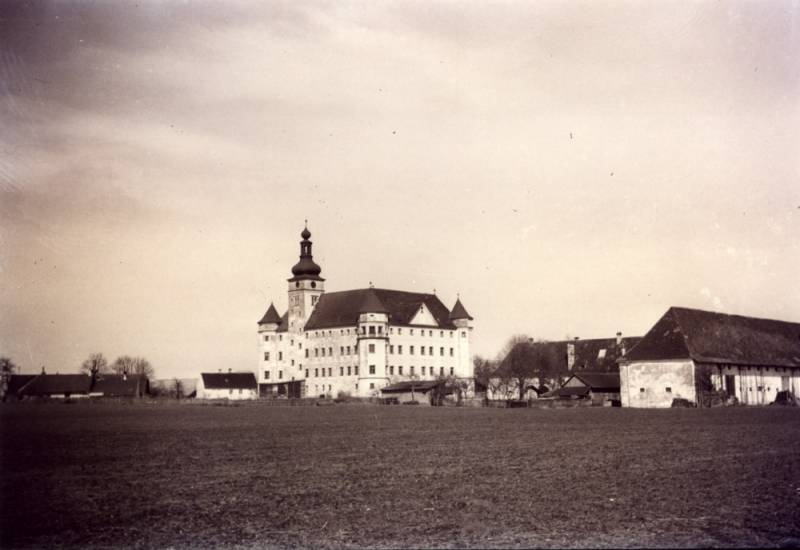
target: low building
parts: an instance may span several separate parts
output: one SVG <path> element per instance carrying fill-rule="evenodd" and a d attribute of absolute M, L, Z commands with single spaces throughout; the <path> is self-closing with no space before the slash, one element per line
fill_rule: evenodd
<path fill-rule="evenodd" d="M 150 393 L 149 379 L 144 375 L 110 374 L 98 374 L 92 386 L 90 395 L 93 397 L 117 397 L 140 398 Z"/>
<path fill-rule="evenodd" d="M 671 406 L 674 399 L 682 399 L 701 405 L 703 394 L 710 391 L 725 392 L 730 398 L 747 405 L 760 405 L 772 403 L 779 391 L 790 391 L 796 396 L 800 390 L 800 323 L 764 319 L 677 307 L 671 307 L 635 347 L 620 360 L 620 374 L 621 400 L 623 406 L 654 408 Z"/>
<path fill-rule="evenodd" d="M 3 401 L 14 401 L 18 400 L 22 397 L 20 394 L 20 390 L 38 376 L 36 375 L 26 375 L 14 374 L 7 377 L 2 397 Z"/>
<path fill-rule="evenodd" d="M 415 380 L 394 383 L 381 389 L 381 394 L 384 399 L 393 399 L 399 404 L 415 402 L 421 405 L 440 405 L 445 392 L 444 389 L 446 383 L 442 380 Z"/>
<path fill-rule="evenodd" d="M 229 372 L 225 373 L 221 372 L 215 373 L 202 373 L 198 382 L 196 395 L 198 399 L 252 400 L 258 398 L 258 387 L 254 373 L 250 372 Z"/>
<path fill-rule="evenodd" d="M 91 378 L 83 374 L 47 374 L 43 373 L 35 376 L 16 391 L 19 398 L 52 398 L 57 399 L 89 397 L 91 386 Z"/>
<path fill-rule="evenodd" d="M 608 372 L 600 373 L 581 372 L 573 375 L 565 381 L 562 387 L 545 395 L 565 399 L 581 399 L 590 401 L 594 406 L 620 406 L 620 378 L 619 373 Z"/>

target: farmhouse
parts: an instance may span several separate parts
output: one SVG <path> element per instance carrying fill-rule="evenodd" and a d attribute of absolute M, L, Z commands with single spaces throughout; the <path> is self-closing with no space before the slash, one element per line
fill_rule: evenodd
<path fill-rule="evenodd" d="M 81 374 L 49 374 L 43 373 L 34 377 L 17 389 L 16 394 L 18 398 L 44 397 L 53 398 L 77 398 L 88 397 L 91 389 L 91 380 L 88 376 Z"/>
<path fill-rule="evenodd" d="M 669 407 L 677 397 L 697 404 L 704 391 L 709 390 L 723 391 L 740 403 L 750 405 L 767 404 L 774 401 L 778 391 L 789 390 L 796 396 L 800 390 L 800 323 L 763 319 L 676 307 L 671 307 L 650 330 L 638 345 L 620 360 L 621 401 L 624 407 Z"/>
<path fill-rule="evenodd" d="M 641 337 L 623 337 L 619 331 L 615 338 L 591 339 L 581 340 L 577 338 L 563 341 L 541 342 L 530 341 L 517 343 L 509 352 L 487 382 L 487 400 L 506 400 L 519 398 L 519 382 L 524 377 L 525 391 L 523 397 L 529 400 L 547 392 L 548 387 L 558 387 L 564 379 L 576 374 L 605 373 L 618 373 L 617 360 L 622 357 L 641 340 Z M 608 386 L 602 385 L 603 390 L 597 393 L 608 394 L 603 398 L 620 399 L 612 395 L 619 392 L 617 381 L 616 392 L 605 391 Z M 597 379 L 587 382 L 578 377 L 571 383 L 590 385 Z M 512 367 L 512 361 L 519 363 Z M 518 377 L 515 372 L 522 373 Z"/>
<path fill-rule="evenodd" d="M 202 373 L 198 382 L 196 390 L 196 397 L 199 399 L 214 399 L 245 400 L 256 399 L 258 395 L 258 389 L 256 379 L 252 372 L 232 372 L 230 371 L 226 373 Z"/>
<path fill-rule="evenodd" d="M 459 299 L 450 310 L 433 294 L 369 288 L 326 293 L 320 267 L 313 261 L 311 235 L 306 227 L 301 233 L 300 260 L 292 269 L 292 277 L 288 279 L 288 311 L 281 316 L 272 303 L 258 323 L 260 363 L 258 378 L 261 395 L 295 397 L 328 395 L 334 396 L 341 392 L 363 397 L 378 396 L 382 388 L 398 382 L 414 380 L 433 380 L 445 377 L 471 379 L 472 371 L 469 350 L 473 320 Z"/>

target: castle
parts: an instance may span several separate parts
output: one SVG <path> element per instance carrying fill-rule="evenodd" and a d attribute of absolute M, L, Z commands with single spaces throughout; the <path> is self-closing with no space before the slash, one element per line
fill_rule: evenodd
<path fill-rule="evenodd" d="M 458 298 L 451 311 L 433 294 L 370 288 L 326 293 L 320 267 L 313 260 L 311 234 L 306 227 L 301 234 L 299 262 L 292 268 L 292 277 L 288 279 L 288 311 L 280 316 L 273 303 L 258 322 L 259 352 L 258 382 L 261 396 L 301 397 L 336 396 L 341 393 L 362 397 L 378 396 L 382 387 L 398 382 L 414 380 L 432 380 L 445 377 L 471 379 L 473 375 L 469 350 L 473 319 Z"/>

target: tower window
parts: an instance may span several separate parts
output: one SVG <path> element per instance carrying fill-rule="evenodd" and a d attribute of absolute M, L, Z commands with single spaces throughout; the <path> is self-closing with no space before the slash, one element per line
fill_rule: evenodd
<path fill-rule="evenodd" d="M 375 345 L 371 343 L 368 346 L 368 352 L 370 353 L 374 353 L 375 351 Z"/>
<path fill-rule="evenodd" d="M 375 373 L 375 365 L 369 365 L 369 374 L 374 375 Z"/>
<path fill-rule="evenodd" d="M 264 371 L 264 379 L 267 380 L 270 378 L 270 372 L 268 371 Z"/>
<path fill-rule="evenodd" d="M 375 326 L 370 325 L 369 328 L 369 333 L 370 335 L 374 335 L 375 333 Z"/>
<path fill-rule="evenodd" d="M 270 354 L 269 352 L 265 352 L 264 355 L 264 359 L 265 361 L 269 361 L 270 359 Z"/>
<path fill-rule="evenodd" d="M 394 374 L 394 367 L 395 366 L 391 365 L 389 367 L 389 374 L 392 375 Z"/>
<path fill-rule="evenodd" d="M 394 345 L 389 345 L 389 353 L 392 354 L 394 353 Z"/>

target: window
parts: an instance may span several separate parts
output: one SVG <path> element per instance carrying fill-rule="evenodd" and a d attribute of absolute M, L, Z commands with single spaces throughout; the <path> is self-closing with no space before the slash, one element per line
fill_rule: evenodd
<path fill-rule="evenodd" d="M 449 350 L 450 355 L 451 357 L 454 356 L 454 348 L 450 347 Z"/>
<path fill-rule="evenodd" d="M 409 347 L 409 352 L 412 356 L 414 353 L 414 347 L 415 346 L 411 345 Z"/>
<path fill-rule="evenodd" d="M 269 335 L 264 335 L 264 341 L 269 341 Z"/>
<path fill-rule="evenodd" d="M 264 355 L 264 359 L 265 361 L 269 361 L 270 357 L 270 353 L 269 352 L 265 352 Z"/>
<path fill-rule="evenodd" d="M 464 331 L 461 332 L 461 336 L 462 338 L 466 337 L 466 332 Z"/>
<path fill-rule="evenodd" d="M 440 331 L 440 337 L 444 337 L 444 331 L 442 331 L 444 330 Z"/>
<path fill-rule="evenodd" d="M 284 352 L 280 351 L 278 353 L 278 360 L 281 361 L 283 360 L 283 353 Z"/>
<path fill-rule="evenodd" d="M 402 333 L 402 328 L 398 327 L 397 331 L 398 335 L 401 335 Z"/>
<path fill-rule="evenodd" d="M 398 375 L 403 375 L 403 366 L 398 366 Z"/>
<path fill-rule="evenodd" d="M 444 347 L 440 347 L 440 356 L 444 356 Z"/>
<path fill-rule="evenodd" d="M 425 376 L 426 372 L 426 367 L 424 366 L 421 367 L 421 372 L 422 376 Z"/>
<path fill-rule="evenodd" d="M 315 377 L 318 377 L 319 373 L 318 375 L 318 368 L 316 368 L 315 367 L 314 372 Z"/>
<path fill-rule="evenodd" d="M 309 371 L 307 368 L 305 371 L 305 377 L 308 378 L 309 376 Z"/>
<path fill-rule="evenodd" d="M 315 358 L 316 357 L 320 356 L 319 355 L 319 348 L 315 348 L 314 351 Z"/>
<path fill-rule="evenodd" d="M 294 341 L 293 338 L 290 342 L 290 346 L 294 346 Z"/>
<path fill-rule="evenodd" d="M 412 376 L 414 375 L 414 366 L 410 366 L 409 369 L 409 375 Z"/>
<path fill-rule="evenodd" d="M 390 365 L 389 368 L 389 374 L 392 375 L 394 374 L 394 366 Z"/>
<path fill-rule="evenodd" d="M 429 330 L 429 336 L 433 337 L 431 336 L 433 336 L 433 331 L 431 330 Z"/>
<path fill-rule="evenodd" d="M 434 355 L 434 348 L 433 346 L 429 346 L 429 355 Z"/>
<path fill-rule="evenodd" d="M 368 352 L 370 353 L 374 353 L 375 351 L 375 345 L 371 343 L 369 344 L 368 345 Z"/>
<path fill-rule="evenodd" d="M 328 349 L 328 354 L 329 356 L 333 356 L 333 349 L 334 348 L 330 347 Z"/>
<path fill-rule="evenodd" d="M 348 366 L 347 369 L 347 375 L 351 375 L 351 366 Z"/>
<path fill-rule="evenodd" d="M 375 365 L 369 365 L 369 374 L 374 375 L 375 373 Z"/>
<path fill-rule="evenodd" d="M 309 356 L 309 350 L 310 349 L 306 348 L 305 353 L 305 357 L 308 358 Z"/>
<path fill-rule="evenodd" d="M 340 346 L 340 355 L 344 355 L 344 347 L 342 346 Z"/>
<path fill-rule="evenodd" d="M 671 393 L 672 391 L 671 387 L 666 387 L 665 389 L 667 393 Z"/>
<path fill-rule="evenodd" d="M 298 344 L 298 349 L 302 350 L 303 349 L 302 344 L 302 342 L 301 342 L 299 343 Z"/>
<path fill-rule="evenodd" d="M 454 368 L 452 367 L 451 366 L 449 370 L 450 376 L 453 376 L 454 374 Z"/>
<path fill-rule="evenodd" d="M 317 296 L 312 295 L 311 298 L 311 305 L 314 306 L 317 302 L 319 297 Z"/>
<path fill-rule="evenodd" d="M 322 354 L 321 352 L 322 357 L 325 357 L 326 353 L 326 349 L 325 348 L 321 348 L 321 350 Z"/>
<path fill-rule="evenodd" d="M 382 334 L 383 330 L 382 331 L 383 327 L 382 326 L 378 326 L 378 333 L 379 335 Z"/>
<path fill-rule="evenodd" d="M 598 351 L 598 359 L 602 359 L 605 358 L 606 354 L 606 350 L 607 349 L 603 348 Z"/>
<path fill-rule="evenodd" d="M 343 376 L 344 374 L 344 367 L 342 366 L 340 366 L 340 372 L 339 376 Z"/>
<path fill-rule="evenodd" d="M 282 341 L 282 335 L 279 335 L 279 341 Z"/>
<path fill-rule="evenodd" d="M 279 370 L 278 373 L 278 379 L 282 379 L 282 374 L 283 374 L 282 370 Z"/>
<path fill-rule="evenodd" d="M 410 329 L 410 335 L 414 335 L 414 329 L 412 329 L 414 328 Z"/>
<path fill-rule="evenodd" d="M 328 375 L 329 377 L 332 376 L 332 367 L 329 367 L 328 370 Z"/>
<path fill-rule="evenodd" d="M 440 367 L 440 376 L 444 376 L 444 367 Z"/>
<path fill-rule="evenodd" d="M 390 345 L 389 348 L 389 353 L 392 354 L 394 353 L 394 345 Z"/>
<path fill-rule="evenodd" d="M 270 378 L 270 372 L 268 371 L 264 371 L 264 379 L 267 380 Z"/>
<path fill-rule="evenodd" d="M 425 331 L 423 330 L 421 330 L 420 333 L 423 338 L 425 335 Z"/>
<path fill-rule="evenodd" d="M 347 346 L 346 349 L 346 354 L 350 356 L 351 350 L 350 346 Z"/>
<path fill-rule="evenodd" d="M 375 326 L 370 325 L 368 331 L 369 331 L 369 335 L 375 335 Z"/>
<path fill-rule="evenodd" d="M 291 359 L 291 366 L 294 366 L 295 364 L 295 360 L 293 359 Z"/>
<path fill-rule="evenodd" d="M 403 352 L 403 347 L 402 345 L 398 345 L 398 354 L 402 354 Z"/>
<path fill-rule="evenodd" d="M 359 373 L 359 368 L 358 366 L 354 366 L 354 373 L 357 377 Z"/>
<path fill-rule="evenodd" d="M 645 392 L 645 388 L 641 387 L 639 391 L 641 392 L 639 393 L 643 393 Z"/>
<path fill-rule="evenodd" d="M 420 351 L 421 355 L 425 355 L 425 346 L 420 346 Z"/>
<path fill-rule="evenodd" d="M 453 331 L 451 331 L 449 333 L 451 339 L 453 336 Z"/>
<path fill-rule="evenodd" d="M 374 383 L 370 383 L 370 389 L 374 389 Z"/>

